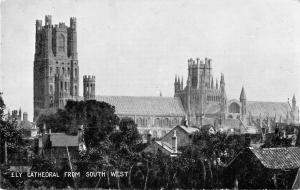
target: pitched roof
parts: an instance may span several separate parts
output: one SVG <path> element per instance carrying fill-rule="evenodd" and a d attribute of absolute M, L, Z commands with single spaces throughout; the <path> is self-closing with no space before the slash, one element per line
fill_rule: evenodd
<path fill-rule="evenodd" d="M 177 126 L 170 131 L 169 133 L 172 131 L 176 130 L 177 127 L 181 128 L 181 129 L 190 134 L 194 133 L 195 132 L 199 131 L 199 129 L 195 127 L 188 127 L 181 125 L 179 125 Z"/>
<path fill-rule="evenodd" d="M 289 147 L 285 148 L 267 148 L 259 149 L 249 148 L 252 152 L 260 161 L 266 168 L 273 169 L 292 169 L 299 168 L 300 166 L 300 147 Z"/>
<path fill-rule="evenodd" d="M 180 100 L 178 98 L 168 97 L 146 97 L 124 96 L 96 96 L 97 101 L 103 101 L 115 106 L 116 112 L 116 114 L 127 115 L 156 115 L 177 116 L 185 116 L 185 113 Z"/>
<path fill-rule="evenodd" d="M 175 152 L 172 148 L 172 147 L 169 143 L 160 141 L 155 141 L 155 144 L 156 142 L 159 146 L 160 144 L 160 147 L 171 153 L 175 153 Z"/>
<path fill-rule="evenodd" d="M 79 145 L 79 140 L 78 136 L 68 135 L 64 133 L 51 133 L 50 135 L 50 139 L 52 143 L 52 147 L 65 147 L 67 145 L 69 147 L 74 147 Z M 42 145 L 42 138 L 39 138 L 39 146 L 41 149 Z M 44 137 L 46 138 L 47 137 L 47 133 Z"/>
<path fill-rule="evenodd" d="M 18 123 L 18 128 L 27 129 L 25 130 L 30 130 L 34 128 L 34 124 L 32 122 L 25 120 L 23 120 Z"/>
<path fill-rule="evenodd" d="M 247 101 L 246 105 L 247 107 L 247 111 L 249 111 L 250 112 L 252 116 L 259 117 L 260 113 L 262 117 L 266 117 L 269 113 L 270 116 L 274 116 L 278 117 L 283 116 L 281 117 L 285 118 L 288 111 L 289 112 L 291 111 L 290 104 L 289 106 L 288 102 L 265 102 L 251 101 Z"/>

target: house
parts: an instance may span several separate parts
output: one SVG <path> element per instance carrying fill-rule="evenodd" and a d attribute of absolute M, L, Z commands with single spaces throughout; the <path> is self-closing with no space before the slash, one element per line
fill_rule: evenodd
<path fill-rule="evenodd" d="M 264 188 L 272 189 L 276 188 L 283 189 L 291 188 L 297 172 L 300 166 L 300 147 L 274 148 L 250 148 L 245 149 L 236 156 L 227 166 L 224 171 L 223 175 L 226 179 L 226 188 L 232 188 L 238 184 L 238 188 L 257 189 L 266 189 Z"/>
<path fill-rule="evenodd" d="M 148 136 L 148 140 L 149 146 L 147 146 L 144 150 L 144 152 L 150 152 L 154 153 L 161 152 L 167 155 L 174 156 L 175 156 L 181 153 L 178 149 L 179 148 L 187 145 L 191 143 L 192 143 L 192 134 L 195 132 L 199 131 L 199 129 L 195 127 L 191 127 L 180 125 L 178 125 L 175 127 L 159 140 L 155 140 L 151 142 L 150 141 L 151 135 Z"/>
<path fill-rule="evenodd" d="M 74 136 L 63 133 L 51 133 L 51 129 L 48 133 L 45 133 L 39 136 L 38 141 L 38 153 L 43 155 L 54 161 L 54 163 L 58 164 L 64 159 L 68 159 L 68 153 L 69 155 L 71 160 L 77 158 L 79 155 L 79 148 L 81 144 L 80 140 L 81 136 L 80 133 Z"/>

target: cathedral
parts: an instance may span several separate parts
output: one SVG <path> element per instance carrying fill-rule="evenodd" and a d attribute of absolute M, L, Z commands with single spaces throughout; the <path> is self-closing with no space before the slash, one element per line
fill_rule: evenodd
<path fill-rule="evenodd" d="M 263 129 L 270 132 L 274 129 L 270 128 L 271 123 L 281 122 L 290 123 L 299 123 L 299 109 L 296 104 L 295 96 L 293 96 L 291 104 L 288 101 L 284 102 L 269 102 L 251 101 L 247 100 L 245 88 L 242 87 L 240 95 L 238 99 L 227 99 L 225 87 L 225 78 L 223 73 L 219 81 L 214 78 L 212 72 L 212 60 L 207 58 L 203 60 L 198 58 L 194 59 L 192 58 L 188 59 L 188 77 L 185 81 L 177 75 L 175 76 L 174 87 L 174 97 L 161 97 L 109 96 L 96 95 L 95 88 L 96 79 L 95 76 L 83 75 L 83 97 L 78 94 L 79 84 L 79 68 L 77 56 L 77 41 L 76 18 L 70 18 L 70 26 L 66 26 L 64 22 L 54 26 L 50 15 L 45 15 L 45 26 L 40 19 L 36 21 L 36 36 L 34 66 L 34 122 L 38 119 L 41 114 L 54 113 L 58 108 L 63 108 L 67 100 L 73 100 L 77 101 L 95 99 L 99 101 L 103 101 L 115 106 L 116 114 L 121 118 L 126 117 L 130 117 L 137 123 L 139 132 L 144 135 L 151 133 L 153 137 L 162 137 L 167 133 L 175 126 L 185 123 L 189 126 L 195 126 L 200 128 L 205 125 L 211 125 L 220 130 L 224 131 L 233 130 L 241 132 L 251 132 L 256 133 Z"/>

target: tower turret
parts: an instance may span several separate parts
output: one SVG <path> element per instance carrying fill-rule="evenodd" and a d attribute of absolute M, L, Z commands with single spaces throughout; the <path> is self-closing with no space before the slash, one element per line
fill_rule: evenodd
<path fill-rule="evenodd" d="M 51 26 L 52 24 L 52 16 L 50 15 L 45 15 L 45 26 Z"/>
<path fill-rule="evenodd" d="M 242 117 L 246 115 L 246 97 L 244 88 L 243 86 L 241 92 L 240 97 L 240 101 L 242 105 L 241 111 Z"/>
<path fill-rule="evenodd" d="M 178 91 L 179 93 L 180 89 L 180 85 L 181 87 L 179 76 L 177 75 L 175 75 L 174 89 L 175 95 L 176 95 Z"/>
<path fill-rule="evenodd" d="M 292 110 L 293 112 L 296 111 L 296 100 L 295 95 L 294 93 L 292 100 Z"/>
<path fill-rule="evenodd" d="M 225 82 L 223 73 L 221 73 L 221 77 L 220 84 L 221 92 L 224 92 L 225 90 Z"/>
<path fill-rule="evenodd" d="M 68 29 L 68 56 L 73 58 L 76 59 L 77 59 L 77 33 L 76 29 L 77 25 L 77 21 L 75 17 L 71 17 L 70 20 L 70 27 Z"/>
<path fill-rule="evenodd" d="M 95 76 L 88 75 L 88 76 L 86 75 L 84 76 L 83 77 L 83 89 L 84 87 L 83 92 L 84 100 L 87 101 L 85 100 L 90 100 L 95 99 Z"/>
<path fill-rule="evenodd" d="M 184 86 L 183 81 L 183 75 L 181 79 L 180 89 L 183 90 L 183 84 Z"/>

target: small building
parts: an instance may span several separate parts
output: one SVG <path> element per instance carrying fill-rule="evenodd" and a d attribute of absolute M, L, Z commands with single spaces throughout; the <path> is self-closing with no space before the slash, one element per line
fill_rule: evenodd
<path fill-rule="evenodd" d="M 176 156 L 181 153 L 178 149 L 179 148 L 187 145 L 192 143 L 192 134 L 195 132 L 199 131 L 199 129 L 194 127 L 189 127 L 181 125 L 178 125 L 175 127 L 164 136 L 163 136 L 161 140 L 155 140 L 151 142 L 150 140 L 151 136 L 149 134 L 148 139 L 149 146 L 147 146 L 144 150 L 144 152 L 150 152 L 155 153 L 159 152 L 172 156 Z"/>
<path fill-rule="evenodd" d="M 31 122 L 28 120 L 28 116 L 27 112 L 24 112 L 23 115 L 23 120 L 19 120 L 18 123 L 18 128 L 23 130 L 23 137 L 26 138 L 32 138 L 36 136 L 37 136 L 38 129 L 37 128 L 35 124 L 36 123 Z"/>
<path fill-rule="evenodd" d="M 233 188 L 234 186 L 243 189 L 284 189 L 289 189 L 291 188 L 297 172 L 300 166 L 300 147 L 289 147 L 285 148 L 246 148 L 235 157 L 227 166 L 223 175 L 225 178 L 226 188 Z"/>
<path fill-rule="evenodd" d="M 38 154 L 42 154 L 52 160 L 56 163 L 58 164 L 64 159 L 68 158 L 68 152 L 69 150 L 70 159 L 74 159 L 78 157 L 79 156 L 80 136 L 79 134 L 75 136 L 66 134 L 64 133 L 53 133 L 49 132 L 40 136 L 39 135 L 38 144 Z"/>
<path fill-rule="evenodd" d="M 164 136 L 162 137 L 161 141 L 171 144 L 172 144 L 172 139 L 174 135 L 175 131 L 177 137 L 178 147 L 182 147 L 192 143 L 192 134 L 195 132 L 199 131 L 199 128 L 194 127 L 190 127 L 182 125 L 178 125 L 175 127 Z"/>

